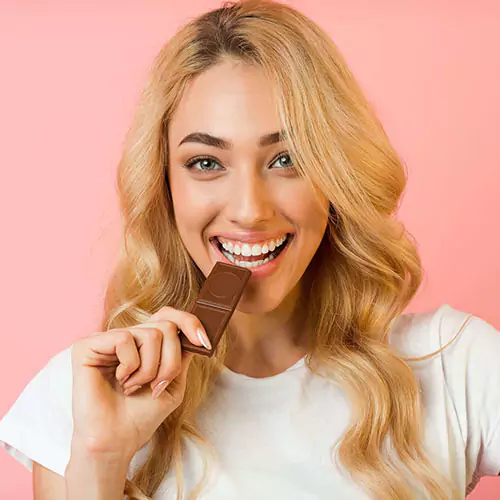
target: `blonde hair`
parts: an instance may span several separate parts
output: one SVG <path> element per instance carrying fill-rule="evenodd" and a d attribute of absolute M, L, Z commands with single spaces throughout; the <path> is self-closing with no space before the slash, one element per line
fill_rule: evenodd
<path fill-rule="evenodd" d="M 239 61 L 263 69 L 273 83 L 279 115 L 299 172 L 315 192 L 322 192 L 330 201 L 328 225 L 322 241 L 303 279 L 308 281 L 315 307 L 308 307 L 311 330 L 306 366 L 314 373 L 344 387 L 353 406 L 352 419 L 347 431 L 336 441 L 339 462 L 356 482 L 378 499 L 395 500 L 416 498 L 412 493 L 419 485 L 435 500 L 463 498 L 450 481 L 433 467 L 422 445 L 422 405 L 418 382 L 408 364 L 389 345 L 388 336 L 391 326 L 413 298 L 422 281 L 422 266 L 413 238 L 394 216 L 407 181 L 406 169 L 334 42 L 319 26 L 290 6 L 269 0 L 248 0 L 224 3 L 221 8 L 203 14 L 182 27 L 159 52 L 125 142 L 117 178 L 124 229 L 120 256 L 106 293 L 102 331 L 136 325 L 165 305 L 189 311 L 205 278 L 185 248 L 176 229 L 168 178 L 167 126 L 187 84 L 199 74 L 226 60 Z M 196 412 L 209 393 L 224 364 L 228 344 L 224 335 L 213 357 L 194 356 L 189 370 L 185 395 L 181 404 L 159 427 L 151 440 L 151 453 L 126 484 L 124 493 L 134 500 L 150 500 L 169 470 L 175 469 L 179 500 L 184 496 L 183 465 L 183 439 L 191 439 L 201 447 L 205 472 L 189 498 L 196 499 L 207 480 L 208 467 L 218 458 L 215 450 L 195 423 Z M 384 442 L 390 438 L 399 461 L 384 455 Z M 326 368 L 326 374 L 319 373 L 318 367 Z"/>

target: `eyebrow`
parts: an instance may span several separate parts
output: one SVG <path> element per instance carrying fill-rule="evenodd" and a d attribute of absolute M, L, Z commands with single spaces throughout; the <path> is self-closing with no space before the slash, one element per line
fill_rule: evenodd
<path fill-rule="evenodd" d="M 207 133 L 199 132 L 188 134 L 188 135 L 181 140 L 178 147 L 187 142 L 199 143 L 225 150 L 231 149 L 233 145 L 232 142 L 225 139 L 213 136 Z M 281 131 L 268 134 L 261 137 L 258 142 L 259 147 L 263 147 L 286 140 L 285 132 L 282 129 Z"/>

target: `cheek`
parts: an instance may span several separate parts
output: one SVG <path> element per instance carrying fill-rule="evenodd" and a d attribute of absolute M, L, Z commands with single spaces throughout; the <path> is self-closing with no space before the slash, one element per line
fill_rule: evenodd
<path fill-rule="evenodd" d="M 286 208 L 286 212 L 289 217 L 299 229 L 301 233 L 314 240 L 322 238 L 328 222 L 328 212 L 329 202 L 324 200 L 318 201 L 310 191 L 302 190 L 287 197 L 282 206 Z"/>
<path fill-rule="evenodd" d="M 217 201 L 211 194 L 210 190 L 202 187 L 201 182 L 198 187 L 195 183 L 183 182 L 174 182 L 171 184 L 173 205 L 176 223 L 180 231 L 185 234 L 192 231 L 200 231 L 214 216 L 218 210 Z"/>

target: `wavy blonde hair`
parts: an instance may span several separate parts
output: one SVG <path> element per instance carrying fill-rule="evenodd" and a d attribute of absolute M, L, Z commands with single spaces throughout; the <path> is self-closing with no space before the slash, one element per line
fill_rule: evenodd
<path fill-rule="evenodd" d="M 422 266 L 413 238 L 394 216 L 407 181 L 406 169 L 334 42 L 318 25 L 292 7 L 270 0 L 248 0 L 223 3 L 221 8 L 204 13 L 181 28 L 159 51 L 125 143 L 117 178 L 124 229 L 120 256 L 106 293 L 102 331 L 136 325 L 165 305 L 189 311 L 205 278 L 188 253 L 176 229 L 168 178 L 167 125 L 189 81 L 225 60 L 239 61 L 263 69 L 273 82 L 279 115 L 300 175 L 330 200 L 329 222 L 322 241 L 302 280 L 308 280 L 315 307 L 308 307 L 312 335 L 305 363 L 310 371 L 344 387 L 353 407 L 351 425 L 335 443 L 339 462 L 356 482 L 378 499 L 395 500 L 416 498 L 412 492 L 420 486 L 435 500 L 463 498 L 450 481 L 433 467 L 422 445 L 422 404 L 417 380 L 407 362 L 430 357 L 403 359 L 389 346 L 388 336 L 391 326 L 413 298 L 422 281 Z M 189 498 L 196 499 L 206 482 L 208 468 L 218 454 L 195 423 L 196 412 L 209 393 L 224 364 L 227 347 L 225 334 L 213 357 L 195 356 L 189 368 L 186 393 L 180 406 L 160 425 L 150 442 L 151 450 L 146 460 L 126 483 L 124 493 L 132 500 L 150 500 L 169 470 L 175 469 L 179 500 L 184 496 L 183 465 L 183 439 L 191 439 L 201 447 L 205 472 Z M 385 456 L 384 444 L 389 438 L 397 457 Z M 319 373 L 318 367 L 327 368 L 324 374 Z"/>

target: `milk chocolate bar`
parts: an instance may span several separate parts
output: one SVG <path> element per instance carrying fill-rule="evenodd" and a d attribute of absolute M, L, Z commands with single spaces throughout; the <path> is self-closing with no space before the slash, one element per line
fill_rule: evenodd
<path fill-rule="evenodd" d="M 182 349 L 210 357 L 212 356 L 241 297 L 244 289 L 252 273 L 250 269 L 218 261 L 205 281 L 193 307 L 190 312 L 198 317 L 205 329 L 213 348 L 209 350 L 202 346 L 198 346 L 190 342 L 183 332 L 179 333 Z"/>

